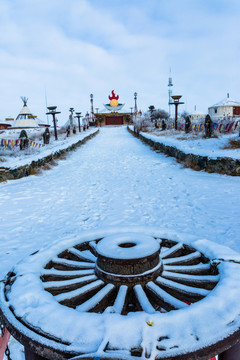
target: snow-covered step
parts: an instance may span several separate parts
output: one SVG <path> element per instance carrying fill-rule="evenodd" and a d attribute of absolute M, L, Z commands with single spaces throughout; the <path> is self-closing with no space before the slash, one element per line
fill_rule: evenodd
<path fill-rule="evenodd" d="M 89 311 L 95 309 L 98 304 L 105 300 L 106 301 L 110 293 L 111 293 L 115 286 L 112 284 L 108 284 L 105 286 L 93 296 L 90 299 L 75 308 L 79 311 Z"/>
<path fill-rule="evenodd" d="M 97 258 L 90 252 L 92 251 L 87 250 L 81 251 L 73 247 L 69 249 L 68 250 L 69 253 L 74 255 L 79 259 L 85 261 L 96 262 Z"/>
<path fill-rule="evenodd" d="M 184 247 L 182 243 L 179 243 L 174 246 L 168 249 L 161 252 L 161 258 L 164 259 L 171 257 L 174 257 L 179 251 L 183 249 L 183 247 Z"/>
<path fill-rule="evenodd" d="M 41 279 L 44 281 L 52 281 L 59 280 L 72 279 L 85 276 L 94 274 L 94 269 L 89 269 L 85 270 L 79 269 L 81 270 L 58 270 L 53 268 L 51 269 L 43 269 L 41 272 Z"/>
<path fill-rule="evenodd" d="M 201 257 L 201 253 L 197 251 L 194 252 L 183 256 L 172 258 L 163 259 L 163 263 L 164 265 L 177 264 L 190 264 L 188 265 L 198 262 L 200 262 Z"/>
<path fill-rule="evenodd" d="M 103 286 L 104 282 L 101 280 L 97 280 L 80 288 L 72 291 L 60 294 L 55 296 L 56 301 L 60 302 L 61 304 L 69 306 L 74 305 L 72 306 L 78 305 L 77 302 L 79 300 L 85 295 L 91 291 L 98 291 L 96 290 Z"/>
<path fill-rule="evenodd" d="M 116 313 L 120 313 L 121 314 L 124 308 L 125 302 L 126 304 L 126 299 L 128 288 L 126 285 L 121 285 L 118 291 L 118 293 L 114 303 L 113 307 Z"/>
<path fill-rule="evenodd" d="M 211 267 L 211 264 L 209 263 L 206 264 L 200 263 L 196 265 L 183 266 L 185 265 L 164 265 L 164 270 L 172 272 L 180 273 L 193 274 L 199 274 L 199 273 L 203 274 L 209 271 Z"/>
<path fill-rule="evenodd" d="M 43 283 L 44 288 L 53 294 L 54 292 L 54 295 L 62 291 L 66 292 L 67 291 L 73 290 L 77 288 L 78 288 L 84 284 L 86 284 L 93 281 L 97 279 L 96 275 L 90 275 L 82 277 L 76 279 L 72 279 L 59 281 L 51 281 Z"/>
<path fill-rule="evenodd" d="M 71 269 L 87 269 L 94 268 L 95 266 L 95 264 L 87 262 L 79 261 L 75 261 L 62 258 L 57 257 L 57 256 L 52 259 L 52 263 L 54 268 L 62 270 L 70 268 Z"/>
<path fill-rule="evenodd" d="M 155 309 L 154 308 L 150 302 L 143 288 L 140 284 L 134 286 L 134 291 L 136 295 L 138 301 L 143 311 L 144 311 L 151 314 L 151 313 L 155 313 Z"/>
<path fill-rule="evenodd" d="M 201 299 L 206 296 L 210 293 L 210 291 L 205 289 L 199 288 L 197 288 L 179 283 L 168 279 L 162 278 L 164 277 L 158 276 L 160 277 L 157 277 L 156 281 L 160 286 L 164 286 L 164 288 L 167 288 L 172 291 L 179 294 L 186 295 L 192 302 L 192 299 Z"/>
<path fill-rule="evenodd" d="M 97 243 L 96 241 L 91 241 L 90 240 L 89 245 L 93 251 L 95 255 L 96 251 Z"/>
<path fill-rule="evenodd" d="M 149 282 L 146 284 L 146 288 L 150 290 L 150 292 L 154 295 L 155 299 L 158 299 L 161 306 L 167 310 L 172 310 L 181 309 L 187 307 L 187 304 L 177 299 L 168 293 L 156 284 L 153 282 Z"/>
<path fill-rule="evenodd" d="M 164 278 L 168 279 L 188 285 L 205 288 L 210 289 L 212 289 L 216 284 L 219 280 L 219 275 L 192 275 L 186 274 L 174 273 L 166 271 L 163 271 L 161 275 Z"/>

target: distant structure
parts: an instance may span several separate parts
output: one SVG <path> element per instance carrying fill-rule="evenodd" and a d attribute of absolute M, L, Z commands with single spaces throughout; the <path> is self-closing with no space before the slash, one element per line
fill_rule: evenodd
<path fill-rule="evenodd" d="M 94 114 L 93 99 L 93 94 L 90 94 L 90 98 L 91 110 L 90 121 L 93 122 L 94 122 Z"/>
<path fill-rule="evenodd" d="M 229 97 L 229 93 L 228 93 L 226 98 L 225 98 L 219 102 L 213 105 L 208 108 L 208 112 L 212 119 L 216 121 L 217 120 L 222 120 L 225 118 L 240 116 L 240 102 L 232 99 Z"/>
<path fill-rule="evenodd" d="M 204 119 L 206 115 L 207 114 L 205 114 L 202 112 L 198 111 L 196 106 L 195 104 L 194 111 L 189 114 L 189 115 L 191 122 L 198 122 L 200 120 Z"/>
<path fill-rule="evenodd" d="M 119 95 L 115 94 L 114 90 L 112 90 L 111 95 L 108 96 L 109 102 L 104 104 L 104 106 L 105 110 L 99 111 L 97 111 L 94 115 L 94 117 L 96 121 L 96 126 L 115 125 L 125 125 L 130 123 L 131 121 L 131 116 L 132 114 L 128 112 L 121 111 L 125 104 L 123 103 L 119 103 Z"/>
<path fill-rule="evenodd" d="M 70 111 L 70 115 L 68 120 L 67 121 L 63 126 L 63 128 L 67 129 L 69 126 L 70 132 L 74 127 L 77 128 L 78 126 L 78 124 L 76 119 L 73 115 L 74 109 L 72 108 L 69 109 L 73 109 L 68 111 Z"/>
<path fill-rule="evenodd" d="M 4 120 L 0 120 L 0 130 L 3 130 L 8 128 L 12 126 L 12 124 L 7 120 L 9 119 L 5 119 L 5 122 Z"/>
<path fill-rule="evenodd" d="M 12 127 L 14 120 L 15 119 L 11 117 L 7 117 L 7 118 L 4 119 L 6 120 L 0 120 L 0 130 L 6 129 Z"/>
<path fill-rule="evenodd" d="M 13 124 L 12 128 L 35 128 L 39 127 L 39 125 L 37 121 L 37 117 L 32 114 L 29 109 L 27 105 L 28 98 L 24 97 L 21 97 L 22 100 L 24 105 L 20 112 L 16 118 Z"/>
<path fill-rule="evenodd" d="M 172 97 L 171 99 L 172 95 L 172 88 L 173 86 L 171 74 L 171 67 L 170 70 L 170 75 L 168 81 L 168 87 L 169 103 L 168 101 L 169 109 L 169 116 L 171 119 L 171 107 Z"/>
<path fill-rule="evenodd" d="M 134 113 L 136 114 L 138 110 L 137 105 L 137 92 L 134 92 Z"/>

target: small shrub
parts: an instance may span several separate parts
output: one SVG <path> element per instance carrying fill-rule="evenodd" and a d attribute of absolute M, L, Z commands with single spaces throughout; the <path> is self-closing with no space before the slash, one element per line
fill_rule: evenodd
<path fill-rule="evenodd" d="M 232 139 L 230 139 L 228 144 L 225 146 L 224 145 L 224 149 L 239 149 L 240 147 L 240 139 L 236 140 Z"/>

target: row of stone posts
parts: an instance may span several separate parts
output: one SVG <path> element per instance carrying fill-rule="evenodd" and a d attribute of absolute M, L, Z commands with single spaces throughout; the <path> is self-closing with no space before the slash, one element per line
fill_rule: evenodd
<path fill-rule="evenodd" d="M 74 108 L 70 108 L 69 111 L 70 111 L 69 120 L 69 124 L 67 128 L 67 136 L 71 135 L 76 133 L 76 126 L 74 125 L 73 118 L 76 118 L 78 121 L 78 129 L 80 133 L 81 131 L 81 118 L 83 117 L 81 114 L 81 112 L 75 112 L 76 116 L 74 116 Z M 56 112 L 57 106 L 51 106 L 49 107 L 48 108 L 49 112 L 45 113 L 48 115 L 52 115 L 53 119 L 54 129 L 55 140 L 58 140 L 57 130 L 56 121 L 56 114 L 60 114 L 59 110 L 58 112 L 57 110 Z M 89 118 L 86 116 L 83 120 L 84 122 L 82 127 L 84 131 L 89 128 Z"/>

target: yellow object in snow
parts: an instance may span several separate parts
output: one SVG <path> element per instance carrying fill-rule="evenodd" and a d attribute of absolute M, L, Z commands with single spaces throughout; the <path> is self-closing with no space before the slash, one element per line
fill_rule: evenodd
<path fill-rule="evenodd" d="M 147 324 L 147 325 L 152 326 L 153 326 L 153 322 L 152 321 L 148 321 Z"/>

